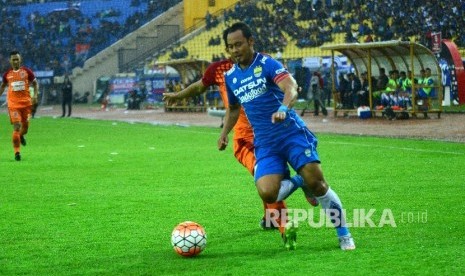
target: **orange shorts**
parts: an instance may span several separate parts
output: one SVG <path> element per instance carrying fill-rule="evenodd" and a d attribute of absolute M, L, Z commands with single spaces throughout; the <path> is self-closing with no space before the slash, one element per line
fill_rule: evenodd
<path fill-rule="evenodd" d="M 239 139 L 234 139 L 234 143 L 233 147 L 234 153 L 235 158 L 244 166 L 245 166 L 252 175 L 253 177 L 254 173 L 254 169 L 256 161 L 254 153 L 253 137 L 252 139 L 247 139 L 241 138 Z"/>
<path fill-rule="evenodd" d="M 31 106 L 27 106 L 29 107 L 17 108 L 9 108 L 9 115 L 11 124 L 12 124 L 23 122 L 28 122 L 31 116 Z"/>

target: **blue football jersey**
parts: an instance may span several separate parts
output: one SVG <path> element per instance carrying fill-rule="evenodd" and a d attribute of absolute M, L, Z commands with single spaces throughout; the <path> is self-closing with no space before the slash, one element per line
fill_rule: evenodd
<path fill-rule="evenodd" d="M 277 111 L 282 104 L 284 96 L 284 92 L 279 88 L 276 82 L 290 74 L 281 63 L 267 55 L 255 53 L 253 63 L 247 68 L 242 70 L 237 63 L 225 74 L 225 80 L 230 104 L 241 104 L 254 131 L 255 141 L 256 146 L 275 142 L 281 138 L 284 138 L 291 133 L 305 127 L 304 122 L 297 115 L 293 109 L 289 110 L 285 121 L 278 123 L 272 123 L 271 118 L 272 114 Z"/>

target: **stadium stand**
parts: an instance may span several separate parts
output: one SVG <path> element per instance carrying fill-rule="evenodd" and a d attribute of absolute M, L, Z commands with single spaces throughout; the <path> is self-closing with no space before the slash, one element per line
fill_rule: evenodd
<path fill-rule="evenodd" d="M 420 43 L 431 49 L 433 32 L 440 32 L 443 39 L 451 39 L 460 47 L 464 47 L 465 34 L 463 28 L 465 24 L 462 19 L 465 14 L 465 4 L 458 0 L 447 2 L 415 1 L 410 2 L 389 0 L 381 2 L 372 0 L 334 1 L 317 1 L 314 6 L 312 1 L 241 1 L 236 4 L 226 11 L 221 11 L 213 15 L 220 22 L 215 26 L 210 26 L 177 47 L 186 47 L 188 55 L 184 57 L 212 60 L 215 55 L 224 51 L 223 46 L 210 47 L 208 42 L 223 31 L 226 26 L 236 21 L 244 21 L 255 28 L 256 49 L 287 61 L 307 57 L 320 57 L 329 56 L 330 52 L 322 50 L 321 46 L 349 43 L 358 43 L 400 41 L 408 41 Z M 157 57 L 158 61 L 172 60 L 171 52 Z"/>
<path fill-rule="evenodd" d="M 221 34 L 225 27 L 236 21 L 241 20 L 253 25 L 259 34 L 256 49 L 285 60 L 300 59 L 306 57 L 320 57 L 329 56 L 330 52 L 321 50 L 321 46 L 352 42 L 399 40 L 416 41 L 429 47 L 431 43 L 431 33 L 435 31 L 441 32 L 442 38 L 451 39 L 459 46 L 461 53 L 465 55 L 465 2 L 460 0 L 442 1 L 402 1 L 388 0 L 380 2 L 376 0 L 324 1 L 242 0 L 228 8 L 211 15 L 215 18 L 214 24 L 199 24 L 196 29 L 185 30 L 181 39 L 163 49 L 155 51 L 144 59 L 147 65 L 180 58 L 194 58 L 204 60 L 215 60 L 224 56 L 224 46 L 221 40 Z M 56 76 L 70 71 L 76 76 L 85 69 L 84 62 L 90 61 L 98 63 L 110 55 L 101 55 L 112 45 L 131 34 L 145 23 L 161 14 L 183 0 L 165 0 L 97 1 L 85 0 L 75 1 L 19 0 L 9 1 L 1 0 L 0 5 L 0 44 L 0 70 L 4 71 L 9 66 L 7 57 L 10 49 L 18 49 L 23 53 L 24 63 L 35 70 L 53 70 Z M 132 63 L 128 60 L 123 60 L 127 66 L 119 66 L 121 72 L 131 72 L 145 65 L 139 61 Z M 211 40 L 220 37 L 220 43 L 208 44 Z M 141 41 L 145 38 L 137 36 Z"/>
<path fill-rule="evenodd" d="M 17 49 L 23 53 L 24 64 L 36 70 L 53 70 L 57 76 L 70 71 L 73 67 L 82 66 L 84 61 L 109 46 L 182 0 L 164 0 L 160 1 L 146 0 L 118 1 L 92 1 L 88 0 L 74 1 L 37 1 L 17 1 L 0 2 L 0 16 L 2 20 L 0 27 L 1 36 L 0 41 L 2 45 L 0 52 L 0 68 L 3 72 L 9 65 L 6 57 L 11 49 Z"/>
<path fill-rule="evenodd" d="M 317 5 L 312 5 L 312 1 L 300 1 L 298 5 L 293 1 L 276 1 L 242 1 L 229 9 L 227 19 L 223 18 L 224 10 L 214 15 L 220 19 L 220 24 L 191 39 L 186 46 L 189 52 L 189 56 L 194 58 L 209 59 L 217 52 L 219 47 L 206 47 L 211 36 L 221 33 L 225 25 L 238 20 L 242 20 L 256 27 L 260 39 L 255 48 L 273 55 L 282 52 L 282 59 L 289 59 L 310 56 L 320 56 L 329 54 L 318 49 L 323 45 L 339 44 L 346 42 L 355 42 L 364 43 L 368 36 L 373 41 L 406 40 L 417 42 L 429 46 L 430 42 L 429 34 L 434 31 L 440 31 L 443 38 L 452 40 L 461 48 L 465 47 L 465 33 L 464 29 L 465 3 L 459 0 L 455 0 L 447 2 L 439 1 L 398 1 L 390 0 L 381 2 L 372 0 L 334 1 L 317 1 Z M 164 62 L 170 58 L 170 52 L 158 58 Z"/>

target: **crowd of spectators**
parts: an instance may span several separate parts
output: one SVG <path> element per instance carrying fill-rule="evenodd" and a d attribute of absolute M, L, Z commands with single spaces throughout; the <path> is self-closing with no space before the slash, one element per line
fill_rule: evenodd
<path fill-rule="evenodd" d="M 239 20 L 243 21 L 252 26 L 259 35 L 256 35 L 256 48 L 268 53 L 280 53 L 288 43 L 294 43 L 298 48 L 309 47 L 318 47 L 327 42 L 332 42 L 334 33 L 346 33 L 346 42 L 366 42 L 396 40 L 409 40 L 413 38 L 422 45 L 430 46 L 432 32 L 441 32 L 443 39 L 451 39 L 460 47 L 465 47 L 465 1 L 458 0 L 444 1 L 430 1 L 418 0 L 406 1 L 388 0 L 384 1 L 372 0 L 350 0 L 328 1 L 297 1 L 286 1 L 266 0 L 264 1 L 239 1 L 232 9 L 224 11 L 221 20 L 228 22 Z M 207 18 L 213 18 L 208 13 Z"/>
<path fill-rule="evenodd" d="M 6 6 L 9 5 L 15 6 L 16 5 L 24 5 L 34 3 L 45 3 L 56 2 L 60 2 L 60 0 L 0 0 L 0 7 Z"/>
<path fill-rule="evenodd" d="M 280 4 L 276 4 L 275 1 L 266 0 L 257 4 L 250 2 L 244 3 L 238 2 L 233 9 L 224 12 L 224 20 L 227 22 L 231 20 L 241 20 L 253 27 L 256 32 L 263 35 L 256 35 L 256 48 L 268 53 L 276 53 L 282 51 L 287 44 L 288 40 L 285 35 L 286 33 L 293 40 L 297 40 L 297 45 L 301 47 L 312 46 L 318 46 L 322 44 L 326 41 L 330 41 L 324 32 L 319 32 L 320 29 L 313 26 L 308 30 L 297 24 L 299 17 L 295 18 L 295 11 L 299 9 L 306 10 L 306 5 L 310 5 L 308 1 L 301 1 L 299 6 L 293 1 L 284 1 Z M 307 15 L 303 11 L 300 16 Z M 322 18 L 323 21 L 327 20 Z"/>
<path fill-rule="evenodd" d="M 127 12 L 118 9 L 117 5 L 108 9 L 95 11 L 91 14 L 81 12 L 80 3 L 87 0 L 75 1 L 46 1 L 18 0 L 12 1 L 0 0 L 0 46 L 0 71 L 4 71 L 9 67 L 8 57 L 10 50 L 20 50 L 25 64 L 35 70 L 53 70 L 56 76 L 68 73 L 76 66 L 82 66 L 84 61 L 136 29 L 182 0 L 131 0 L 131 6 L 137 8 L 135 13 L 126 16 L 124 21 L 114 20 L 120 15 Z M 68 8 L 51 10 L 46 15 L 35 11 L 27 15 L 27 24 L 22 23 L 20 19 L 27 4 L 39 2 L 45 5 L 50 2 L 65 2 Z"/>
<path fill-rule="evenodd" d="M 175 49 L 171 52 L 170 57 L 173 59 L 180 59 L 187 58 L 189 54 L 188 50 L 185 46 L 181 46 L 181 47 Z"/>
<path fill-rule="evenodd" d="M 451 39 L 460 47 L 465 47 L 465 1 L 458 0 L 444 1 L 349 0 L 319 1 L 287 1 L 265 0 L 263 1 L 239 1 L 231 10 L 224 10 L 222 16 L 207 14 L 206 19 L 209 28 L 214 28 L 221 19 L 227 22 L 240 20 L 252 25 L 257 33 L 256 49 L 269 53 L 281 53 L 288 43 L 293 43 L 298 47 L 318 47 L 327 42 L 332 42 L 334 33 L 346 33 L 346 42 L 365 42 L 393 40 L 407 40 L 414 36 L 419 43 L 430 46 L 432 32 L 441 32 L 443 39 Z M 131 6 L 141 7 L 136 13 L 127 16 L 124 22 L 111 19 L 128 11 L 122 11 L 115 7 L 105 10 L 98 10 L 91 14 L 84 14 L 79 8 L 79 1 L 51 0 L 0 0 L 0 45 L 0 70 L 4 71 L 8 66 L 8 52 L 13 49 L 20 50 L 24 59 L 24 64 L 35 70 L 53 70 L 57 76 L 67 73 L 75 66 L 82 66 L 84 61 L 136 29 L 148 21 L 182 0 L 131 0 Z M 68 3 L 68 9 L 51 11 L 47 14 L 32 13 L 27 15 L 27 24 L 22 24 L 19 18 L 25 5 L 33 3 L 47 4 L 51 2 L 61 2 Z M 184 58 L 188 56 L 188 49 L 180 49 L 171 58 Z M 213 37 L 207 44 L 218 45 L 218 37 Z"/>
<path fill-rule="evenodd" d="M 343 14 L 349 15 L 345 18 L 341 18 L 346 22 L 345 32 L 347 33 L 346 39 L 350 42 L 354 39 L 360 38 L 366 41 L 409 40 L 412 36 L 419 43 L 429 46 L 431 39 L 431 33 L 436 32 L 440 32 L 443 39 L 452 39 L 460 47 L 465 47 L 465 22 L 463 19 L 465 15 L 465 2 L 460 0 L 442 1 L 428 1 L 420 0 L 404 1 L 388 0 L 384 1 L 368 0 L 358 0 L 356 1 L 345 1 L 343 7 Z M 355 30 L 350 27 L 354 24 L 358 26 Z M 372 27 L 370 28 L 367 22 L 371 22 Z"/>

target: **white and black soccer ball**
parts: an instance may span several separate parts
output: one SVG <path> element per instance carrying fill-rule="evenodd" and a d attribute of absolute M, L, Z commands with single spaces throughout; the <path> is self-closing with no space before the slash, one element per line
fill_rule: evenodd
<path fill-rule="evenodd" d="M 191 257 L 195 256 L 199 254 L 205 249 L 206 245 L 206 233 L 203 227 L 199 224 L 195 222 L 190 221 L 186 221 L 177 225 L 174 229 L 171 236 L 171 243 L 175 252 L 180 255 L 186 257 Z"/>

